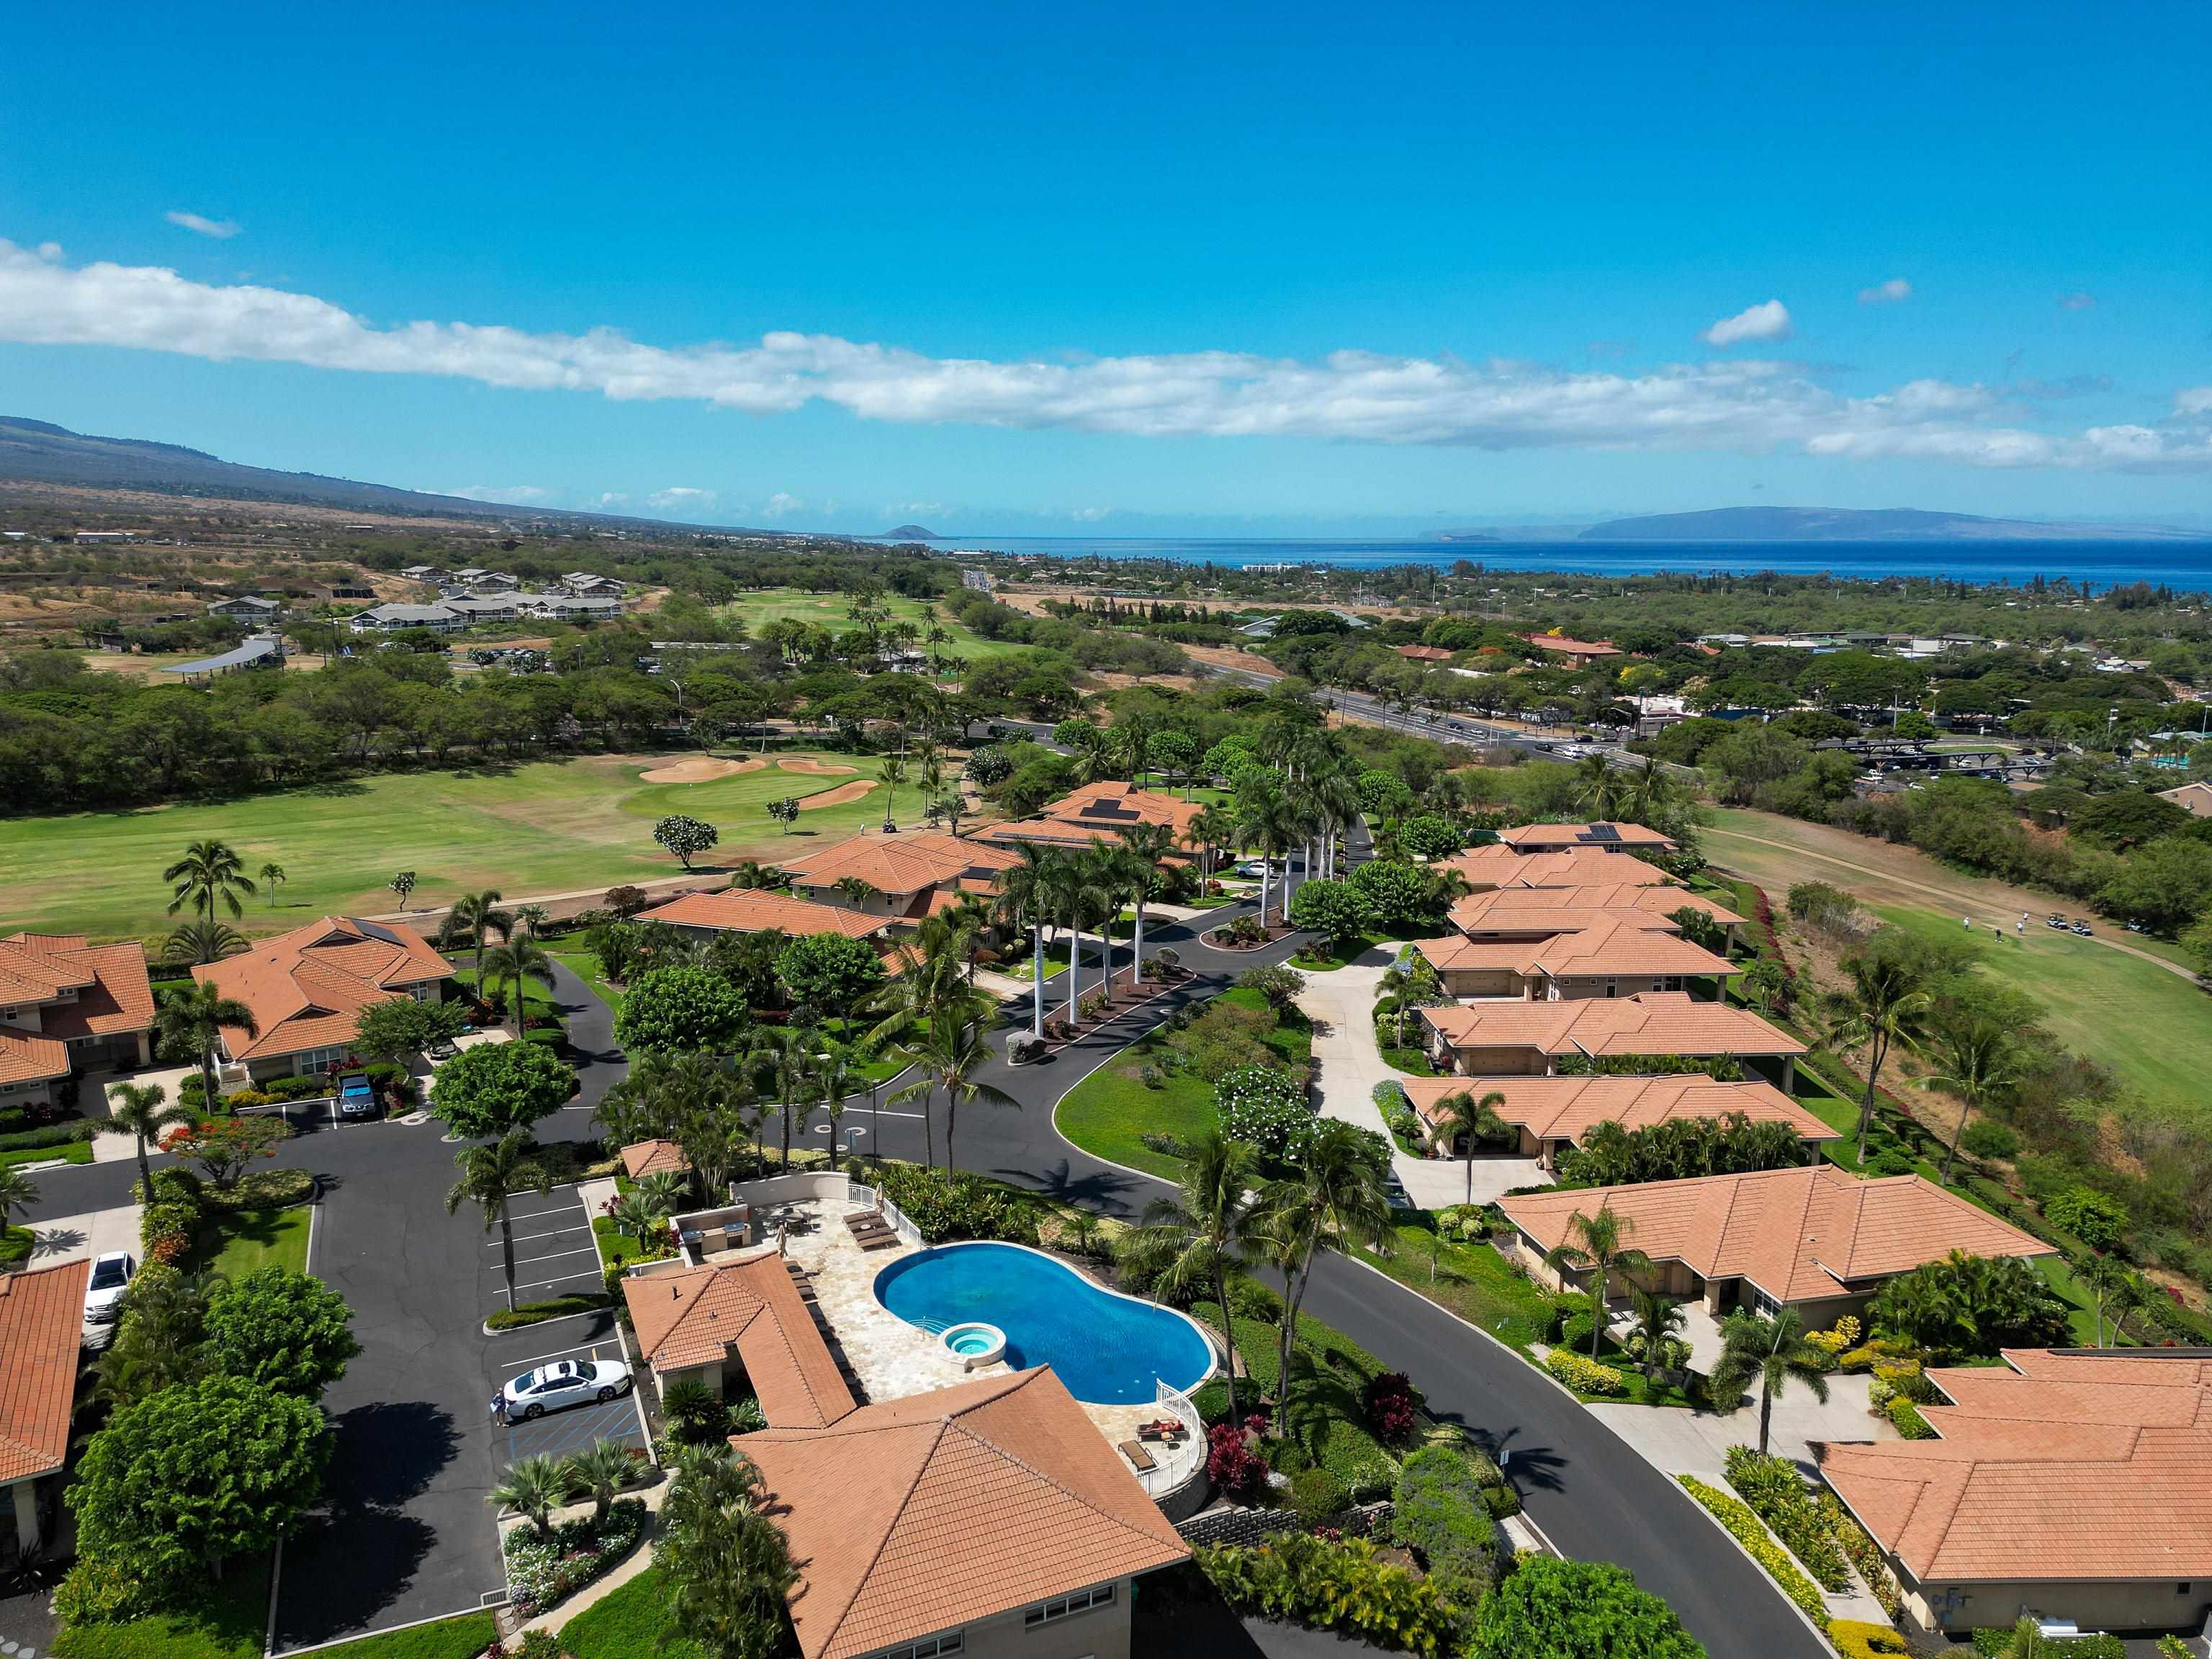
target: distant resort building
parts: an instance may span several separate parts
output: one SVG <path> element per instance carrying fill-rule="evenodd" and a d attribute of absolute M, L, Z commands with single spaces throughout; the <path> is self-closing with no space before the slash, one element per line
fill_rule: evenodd
<path fill-rule="evenodd" d="M 1073 848 L 1087 847 L 1094 839 L 1112 839 L 1142 823 L 1168 827 L 1179 841 L 1204 808 L 1170 795 L 1139 789 L 1127 781 L 1101 781 L 1084 787 L 1049 804 L 1033 817 L 992 826 L 978 833 L 978 839 L 1003 845 L 1027 842 Z"/>
<path fill-rule="evenodd" d="M 1632 1056 L 1759 1059 L 1779 1063 L 1778 1085 L 1789 1093 L 1794 1079 L 1794 1062 L 1807 1046 L 1749 1012 L 1724 1003 L 1695 1000 L 1681 992 L 1645 992 L 1618 997 L 1536 1002 L 1511 1000 L 1422 1009 L 1426 1048 L 1434 1063 L 1467 1078 L 1556 1074 L 1561 1061 L 1577 1056 L 1595 1060 Z"/>
<path fill-rule="evenodd" d="M 914 922 L 956 904 L 963 894 L 988 895 L 995 891 L 1000 873 L 1022 861 L 1018 852 L 981 837 L 962 837 L 936 831 L 908 831 L 884 835 L 865 835 L 782 860 L 777 867 L 790 878 L 793 892 L 818 906 L 890 922 Z"/>

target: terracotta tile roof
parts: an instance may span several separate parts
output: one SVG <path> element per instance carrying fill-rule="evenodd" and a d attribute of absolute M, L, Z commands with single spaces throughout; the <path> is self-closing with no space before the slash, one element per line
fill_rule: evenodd
<path fill-rule="evenodd" d="M 1705 1279 L 1747 1279 L 1780 1302 L 1796 1302 L 1867 1290 L 1882 1279 L 1960 1251 L 1986 1257 L 2045 1255 L 2052 1249 L 1917 1175 L 1865 1181 L 1826 1164 L 1802 1168 L 1508 1197 L 1498 1201 L 1510 1219 L 1544 1250 L 1565 1241 L 1571 1213 L 1592 1214 L 1607 1204 L 1629 1224 L 1629 1243 L 1656 1259 L 1680 1260 Z"/>
<path fill-rule="evenodd" d="M 1684 992 L 1648 992 L 1622 998 L 1533 1002 L 1506 1002 L 1422 1010 L 1422 1019 L 1459 1048 L 1529 1048 L 1554 1057 L 1583 1053 L 1595 1057 L 1627 1054 L 1718 1055 L 1722 1054 L 1795 1055 L 1806 1052 L 1805 1045 L 1750 1012 L 1723 1003 L 1693 1000 Z"/>
<path fill-rule="evenodd" d="M 1814 1143 L 1840 1139 L 1839 1133 L 1771 1085 L 1760 1080 L 1723 1082 L 1697 1073 L 1659 1077 L 1454 1077 L 1401 1079 L 1416 1111 L 1429 1120 L 1435 1104 L 1452 1094 L 1464 1092 L 1479 1100 L 1492 1091 L 1504 1096 L 1504 1104 L 1493 1109 L 1503 1121 L 1521 1127 L 1540 1140 L 1559 1140 L 1576 1145 L 1600 1121 L 1615 1121 L 1629 1131 L 1676 1119 L 1719 1119 L 1736 1111 L 1753 1120 L 1788 1122 L 1804 1141 Z"/>
<path fill-rule="evenodd" d="M 1670 837 L 1642 825 L 1610 821 L 1599 821 L 1584 823 L 1536 823 L 1518 826 L 1498 831 L 1501 843 L 1522 851 L 1551 850 L 1579 846 L 1597 847 L 1609 851 L 1639 847 L 1673 850 L 1676 844 Z"/>
<path fill-rule="evenodd" d="M 85 1295 L 92 1264 L 82 1261 L 51 1267 L 0 1275 L 0 1485 L 23 1480 L 61 1468 L 66 1459 L 77 1374 Z"/>
<path fill-rule="evenodd" d="M 799 936 L 831 933 L 862 939 L 884 932 L 893 924 L 893 917 L 868 915 L 858 911 L 761 890 L 730 889 L 719 891 L 688 894 L 641 915 L 639 920 L 660 921 L 678 926 L 748 932 L 773 931 Z"/>
<path fill-rule="evenodd" d="M 1442 866 L 1457 871 L 1477 890 L 1592 886 L 1602 884 L 1668 885 L 1666 872 L 1644 861 L 1586 848 L 1550 852 L 1526 852 L 1500 842 L 1477 847 L 1441 861 Z"/>
<path fill-rule="evenodd" d="M 827 887 L 847 877 L 855 877 L 889 896 L 910 895 L 938 884 L 958 883 L 964 878 L 987 878 L 1019 861 L 1019 855 L 978 837 L 961 837 L 934 831 L 915 831 L 889 835 L 864 835 L 781 861 L 778 867 L 807 886 Z"/>
<path fill-rule="evenodd" d="M 1418 645 L 1408 645 L 1396 647 L 1396 653 L 1411 661 L 1422 662 L 1436 662 L 1449 661 L 1453 653 L 1449 649 Z"/>
<path fill-rule="evenodd" d="M 721 1361 L 734 1348 L 769 1423 L 779 1428 L 819 1428 L 854 1412 L 855 1402 L 779 1253 L 772 1252 L 744 1261 L 684 1271 L 630 1274 L 621 1281 L 640 1352 L 656 1372 L 668 1372 Z"/>
<path fill-rule="evenodd" d="M 1650 926 L 1650 918 L 1632 913 L 1603 917 L 1587 928 L 1559 932 L 1535 940 L 1478 940 L 1459 936 L 1417 942 L 1417 948 L 1439 969 L 1504 969 L 1525 976 L 1601 977 L 1625 975 L 1729 975 L 1744 971 L 1739 966 L 1671 932 Z"/>
<path fill-rule="evenodd" d="M 1659 884 L 1603 883 L 1568 886 L 1498 888 L 1471 894 L 1455 902 L 1449 916 L 1453 924 L 1467 933 L 1560 932 L 1591 925 L 1594 918 L 1615 915 L 1643 917 L 1644 925 L 1670 932 L 1680 931 L 1670 917 L 1684 907 L 1695 909 L 1723 925 L 1742 925 L 1744 919 L 1706 896 Z"/>
<path fill-rule="evenodd" d="M 2200 781 L 2185 784 L 2171 789 L 2158 792 L 2161 798 L 2181 806 L 2196 817 L 2212 817 L 2212 783 Z"/>
<path fill-rule="evenodd" d="M 2099 1350 L 2065 1354 L 2029 1350 L 2005 1354 L 2014 1370 L 1940 1370 L 1930 1374 L 1955 1404 L 1925 1410 L 1937 1439 L 1871 1444 L 1814 1444 L 1822 1474 L 1881 1544 L 1923 1583 L 2190 1580 L 2212 1574 L 2212 1368 L 2197 1353 Z"/>
<path fill-rule="evenodd" d="M 131 942 L 91 947 L 82 936 L 20 933 L 0 939 L 0 1004 L 40 1002 L 66 988 L 77 991 L 74 1003 L 41 1007 L 39 1022 L 43 1032 L 63 1039 L 149 1030 L 155 1022 L 155 1009 L 143 949 Z M 42 995 L 27 994 L 48 983 L 53 988 Z"/>
<path fill-rule="evenodd" d="M 66 1046 L 60 1039 L 0 1025 L 0 1084 L 9 1085 L 47 1081 L 67 1076 L 71 1066 Z"/>
<path fill-rule="evenodd" d="M 1089 784 L 1045 806 L 1037 816 L 1015 823 L 995 825 L 980 833 L 980 838 L 1002 842 L 1030 840 L 1064 845 L 1087 845 L 1092 838 L 1109 838 L 1141 823 L 1165 825 L 1179 838 L 1204 809 L 1202 805 L 1156 792 L 1139 790 L 1127 781 L 1107 780 Z"/>
<path fill-rule="evenodd" d="M 1619 648 L 1607 642 L 1583 641 L 1565 636 L 1540 634 L 1531 634 L 1519 636 L 1545 650 L 1574 657 L 1601 657 L 1623 654 Z"/>
<path fill-rule="evenodd" d="M 399 994 L 409 986 L 444 978 L 452 972 L 445 959 L 415 931 L 399 925 L 328 916 L 260 944 L 250 951 L 192 968 L 194 978 L 248 1006 L 255 1015 L 258 1035 L 249 1037 L 242 1029 L 226 1029 L 224 1045 L 234 1060 L 283 1055 L 351 1042 L 361 1008 Z"/>
<path fill-rule="evenodd" d="M 618 1156 L 627 1176 L 635 1180 L 648 1175 L 667 1171 L 687 1175 L 690 1169 L 688 1160 L 675 1142 L 662 1139 L 654 1139 L 623 1146 L 619 1151 Z"/>
<path fill-rule="evenodd" d="M 805 1659 L 848 1659 L 1188 1559 L 1188 1549 L 1055 1376 L 1041 1368 L 865 1407 L 823 1431 L 769 1431 L 740 1437 L 733 1444 L 760 1468 L 802 1577 L 788 1599 L 793 1626 Z"/>

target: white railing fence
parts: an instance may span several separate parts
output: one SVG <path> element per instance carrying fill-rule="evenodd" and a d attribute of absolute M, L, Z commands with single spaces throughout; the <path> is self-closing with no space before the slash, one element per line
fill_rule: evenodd
<path fill-rule="evenodd" d="M 1203 1468 L 1208 1450 L 1204 1421 L 1190 1396 L 1156 1379 L 1156 1403 L 1164 1415 L 1178 1418 L 1187 1433 L 1178 1445 L 1153 1442 L 1156 1467 L 1139 1475 L 1147 1495 L 1157 1499 L 1181 1487 Z"/>

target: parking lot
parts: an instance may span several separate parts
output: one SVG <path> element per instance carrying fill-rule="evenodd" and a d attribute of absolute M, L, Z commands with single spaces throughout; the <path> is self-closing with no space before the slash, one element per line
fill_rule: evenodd
<path fill-rule="evenodd" d="M 509 1215 L 515 1261 L 515 1300 L 519 1304 L 537 1302 L 601 1288 L 601 1271 L 592 1241 L 590 1220 L 574 1188 L 560 1188 L 549 1194 L 525 1193 L 509 1200 Z M 480 1255 L 483 1310 L 486 1316 L 507 1306 L 502 1276 L 501 1238 L 496 1228 L 483 1236 Z"/>

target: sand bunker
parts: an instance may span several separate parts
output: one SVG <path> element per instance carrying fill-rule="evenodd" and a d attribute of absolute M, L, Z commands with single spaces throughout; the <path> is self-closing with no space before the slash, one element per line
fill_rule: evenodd
<path fill-rule="evenodd" d="M 781 770 L 811 775 L 850 775 L 859 769 L 853 766 L 826 763 L 810 757 L 798 757 L 779 758 L 776 764 Z"/>
<path fill-rule="evenodd" d="M 861 799 L 878 786 L 875 781 L 856 781 L 800 799 L 797 803 L 800 811 L 847 804 Z"/>
<path fill-rule="evenodd" d="M 766 768 L 766 762 L 756 757 L 739 760 L 699 757 L 657 767 L 640 774 L 642 781 L 657 784 L 685 784 L 708 781 Z"/>

